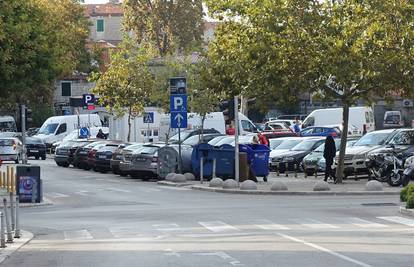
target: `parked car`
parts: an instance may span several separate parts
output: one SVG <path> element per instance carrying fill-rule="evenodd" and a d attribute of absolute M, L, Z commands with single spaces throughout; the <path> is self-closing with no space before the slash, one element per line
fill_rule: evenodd
<path fill-rule="evenodd" d="M 67 141 L 63 143 L 62 143 L 57 147 L 55 152 L 54 159 L 57 165 L 63 167 L 69 167 L 70 164 L 69 159 L 70 149 L 75 142 L 76 141 Z"/>
<path fill-rule="evenodd" d="M 122 157 L 120 162 L 119 163 L 119 174 L 122 176 L 126 176 L 130 174 L 131 167 L 132 163 L 132 158 L 133 154 L 138 152 L 142 147 L 145 144 L 135 144 L 137 145 L 132 145 L 123 149 L 122 152 Z"/>
<path fill-rule="evenodd" d="M 83 146 L 79 146 L 75 152 L 73 158 L 73 163 L 74 167 L 83 169 L 88 170 L 90 169 L 87 160 L 88 162 L 88 154 L 91 149 L 97 145 L 105 143 L 105 141 L 101 140 L 97 141 L 96 139 L 89 139 L 87 143 L 86 141 Z"/>
<path fill-rule="evenodd" d="M 145 180 L 150 178 L 157 177 L 158 156 L 158 152 L 159 148 L 163 146 L 162 144 L 155 144 L 151 145 L 144 145 L 139 149 L 135 151 L 132 155 L 130 167 L 128 171 L 132 178 L 141 178 Z"/>
<path fill-rule="evenodd" d="M 37 161 L 40 157 L 43 160 L 47 159 L 46 158 L 46 146 L 42 140 L 37 138 L 31 137 L 27 137 L 25 141 L 26 145 L 26 153 L 27 157 L 34 157 Z"/>
<path fill-rule="evenodd" d="M 383 127 L 386 128 L 399 128 L 404 127 L 404 122 L 400 111 L 386 111 L 384 115 Z"/>
<path fill-rule="evenodd" d="M 213 145 L 211 146 L 216 146 L 218 142 L 219 143 L 222 139 L 223 140 L 229 137 L 230 136 L 224 135 L 220 135 L 222 136 L 218 136 L 209 141 L 208 144 Z"/>
<path fill-rule="evenodd" d="M 285 171 L 286 165 L 291 170 L 299 168 L 304 157 L 309 154 L 318 147 L 325 142 L 325 138 L 313 138 L 304 140 L 298 144 L 288 151 L 280 154 L 272 159 L 276 166 L 278 166 L 281 172 Z"/>
<path fill-rule="evenodd" d="M 0 161 L 14 161 L 17 165 L 22 157 L 23 149 L 23 147 L 21 142 L 18 138 L 10 137 L 1 137 L 0 140 Z"/>
<path fill-rule="evenodd" d="M 98 150 L 107 144 L 105 143 L 107 142 L 103 142 L 98 144 L 97 144 L 89 149 L 88 154 L 87 160 L 87 164 L 85 169 L 87 170 L 91 169 L 95 171 L 98 171 L 95 164 L 96 163 L 96 159 L 95 156 Z"/>
<path fill-rule="evenodd" d="M 94 156 L 95 160 L 94 161 L 94 165 L 93 167 L 94 171 L 98 171 L 104 173 L 110 170 L 111 170 L 110 162 L 112 158 L 112 154 L 114 153 L 120 144 L 120 141 L 108 141 L 102 146 L 98 149 L 97 150 Z"/>
<path fill-rule="evenodd" d="M 300 131 L 300 136 L 304 137 L 311 136 L 331 136 L 335 138 L 341 136 L 341 132 L 339 128 L 335 127 L 316 126 L 312 126 L 304 129 Z"/>
<path fill-rule="evenodd" d="M 180 136 L 181 134 L 181 142 L 185 141 L 186 139 L 196 135 L 200 135 L 201 133 L 201 129 L 198 129 L 194 130 L 187 130 L 181 131 Z M 179 136 L 178 133 L 176 134 L 170 138 L 169 137 L 168 143 L 171 144 L 178 144 L 179 140 Z M 210 129 L 203 129 L 203 134 L 210 134 L 214 133 L 219 134 L 221 133 L 213 128 Z"/>
<path fill-rule="evenodd" d="M 312 175 L 317 171 L 324 171 L 324 169 L 322 169 L 322 164 L 318 163 L 322 160 L 324 160 L 323 155 L 325 144 L 323 143 L 318 147 L 306 156 L 303 159 L 302 163 L 302 167 L 304 171 L 307 175 Z M 336 151 L 339 151 L 341 141 L 339 138 L 335 138 L 337 139 L 334 139 L 336 148 Z"/>
<path fill-rule="evenodd" d="M 29 137 L 31 137 L 37 134 L 40 128 L 30 128 L 26 131 L 26 135 Z"/>
<path fill-rule="evenodd" d="M 285 137 L 283 138 L 279 138 L 283 140 L 278 146 L 270 151 L 269 158 L 269 166 L 272 170 L 273 169 L 277 167 L 279 163 L 278 162 L 279 155 L 283 154 L 284 152 L 288 151 L 294 147 L 298 144 L 302 142 L 305 138 L 297 137 Z"/>
<path fill-rule="evenodd" d="M 351 175 L 355 173 L 368 173 L 368 170 L 365 164 L 365 161 L 369 152 L 382 146 L 386 144 L 387 140 L 395 133 L 395 129 L 385 129 L 387 130 L 382 130 L 370 132 L 363 136 L 351 147 L 347 147 L 344 158 L 344 172 L 345 176 Z M 339 156 L 339 152 L 338 152 L 334 162 L 333 168 L 336 168 Z"/>
<path fill-rule="evenodd" d="M 120 174 L 120 170 L 119 165 L 121 161 L 123 156 L 122 155 L 124 149 L 136 146 L 138 148 L 139 148 L 144 144 L 142 143 L 138 143 L 140 144 L 135 143 L 135 144 L 128 143 L 125 143 L 118 145 L 117 149 L 112 153 L 112 157 L 110 161 L 110 167 L 113 173 L 116 174 Z"/>

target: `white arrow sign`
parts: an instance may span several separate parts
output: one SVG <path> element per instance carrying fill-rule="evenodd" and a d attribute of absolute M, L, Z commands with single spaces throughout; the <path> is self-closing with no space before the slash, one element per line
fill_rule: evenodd
<path fill-rule="evenodd" d="M 176 121 L 177 119 L 177 126 L 180 127 L 181 125 L 181 121 L 185 118 L 179 113 L 174 117 L 175 119 Z"/>

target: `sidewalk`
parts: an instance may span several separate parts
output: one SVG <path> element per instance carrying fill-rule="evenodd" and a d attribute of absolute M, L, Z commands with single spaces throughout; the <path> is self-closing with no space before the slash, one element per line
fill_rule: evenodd
<path fill-rule="evenodd" d="M 268 182 L 263 182 L 263 178 L 258 178 L 257 189 L 255 190 L 241 190 L 240 188 L 232 189 L 224 189 L 221 187 L 210 187 L 208 181 L 206 181 L 202 184 L 198 181 L 188 181 L 185 183 L 176 183 L 164 181 L 159 182 L 159 184 L 170 186 L 183 186 L 198 190 L 226 193 L 251 194 L 264 194 L 287 195 L 398 195 L 402 188 L 403 187 L 392 187 L 385 183 L 383 183 L 383 191 L 367 191 L 365 186 L 368 181 L 367 178 L 360 178 L 359 180 L 351 179 L 345 179 L 342 184 L 334 184 L 332 180 L 327 181 L 331 190 L 325 191 L 314 191 L 313 189 L 316 183 L 323 180 L 323 176 L 319 176 L 316 178 L 313 176 L 304 177 L 304 174 L 299 173 L 296 178 L 292 173 L 287 177 L 283 175 L 278 176 L 274 173 L 271 173 L 268 177 Z M 288 190 L 278 191 L 272 191 L 271 189 L 273 182 L 282 182 L 287 186 Z"/>
<path fill-rule="evenodd" d="M 21 237 L 19 238 L 14 238 L 14 242 L 12 243 L 6 243 L 6 247 L 4 248 L 0 248 L 0 265 L 4 261 L 11 256 L 11 254 L 15 252 L 28 242 L 34 237 L 32 233 L 22 230 L 21 233 Z"/>

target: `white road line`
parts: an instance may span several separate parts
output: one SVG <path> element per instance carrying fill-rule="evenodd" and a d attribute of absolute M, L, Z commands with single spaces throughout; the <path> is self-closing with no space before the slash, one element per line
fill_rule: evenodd
<path fill-rule="evenodd" d="M 132 191 L 116 188 L 109 188 L 105 189 L 105 190 L 124 193 L 129 193 Z"/>
<path fill-rule="evenodd" d="M 260 219 L 262 220 L 256 220 L 253 222 L 252 223 L 256 226 L 262 229 L 267 230 L 289 230 L 290 228 L 280 224 L 276 224 L 269 220 L 265 219 Z"/>
<path fill-rule="evenodd" d="M 46 195 L 52 198 L 63 198 L 70 197 L 70 196 L 65 194 L 54 192 L 49 192 L 51 193 L 46 193 Z"/>
<path fill-rule="evenodd" d="M 235 227 L 220 221 L 210 221 L 206 222 L 197 222 L 201 225 L 207 229 L 213 232 L 216 232 L 239 231 L 239 229 Z"/>
<path fill-rule="evenodd" d="M 66 231 L 64 233 L 65 240 L 88 240 L 93 239 L 92 235 L 88 232 L 90 231 L 84 229 L 84 230 Z"/>
<path fill-rule="evenodd" d="M 316 229 L 329 229 L 327 228 L 336 229 L 340 227 L 334 225 L 325 223 L 317 220 L 311 219 L 302 219 L 301 222 L 304 222 L 300 224 L 302 225 L 309 228 Z"/>
<path fill-rule="evenodd" d="M 154 230 L 161 231 L 176 231 L 182 229 L 178 224 L 172 223 L 170 224 L 155 224 L 151 225 L 156 229 Z"/>
<path fill-rule="evenodd" d="M 414 227 L 414 220 L 398 216 L 385 216 L 381 217 L 377 217 L 377 218 L 388 221 L 397 223 L 402 224 L 409 226 Z"/>
<path fill-rule="evenodd" d="M 76 194 L 83 196 L 89 196 L 90 194 L 89 195 L 90 192 L 89 191 L 81 190 L 73 193 Z"/>
<path fill-rule="evenodd" d="M 356 226 L 364 228 L 382 228 L 389 227 L 386 225 L 377 223 L 369 221 L 355 217 L 349 217 L 351 218 L 347 218 L 347 222 Z"/>
<path fill-rule="evenodd" d="M 142 231 L 143 230 L 136 227 L 109 227 L 108 229 L 109 231 L 114 237 L 119 238 L 129 237 L 132 238 L 141 237 L 144 235 L 141 233 Z"/>
<path fill-rule="evenodd" d="M 286 239 L 299 243 L 303 244 L 310 247 L 314 248 L 318 250 L 329 254 L 335 256 L 344 260 L 355 264 L 359 266 L 368 267 L 372 267 L 371 265 L 367 264 L 349 257 L 339 253 L 333 251 L 315 244 L 287 235 L 279 233 L 278 234 L 278 235 Z"/>

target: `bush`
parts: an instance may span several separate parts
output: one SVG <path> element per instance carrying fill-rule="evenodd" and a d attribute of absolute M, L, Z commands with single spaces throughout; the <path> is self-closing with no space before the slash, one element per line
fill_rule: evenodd
<path fill-rule="evenodd" d="M 408 209 L 414 209 L 414 192 L 413 192 L 408 196 L 407 200 L 406 207 Z"/>
<path fill-rule="evenodd" d="M 401 190 L 400 195 L 400 199 L 402 202 L 406 202 L 408 198 L 408 196 L 414 192 L 414 184 L 409 184 L 409 185 L 405 187 L 405 188 Z"/>

